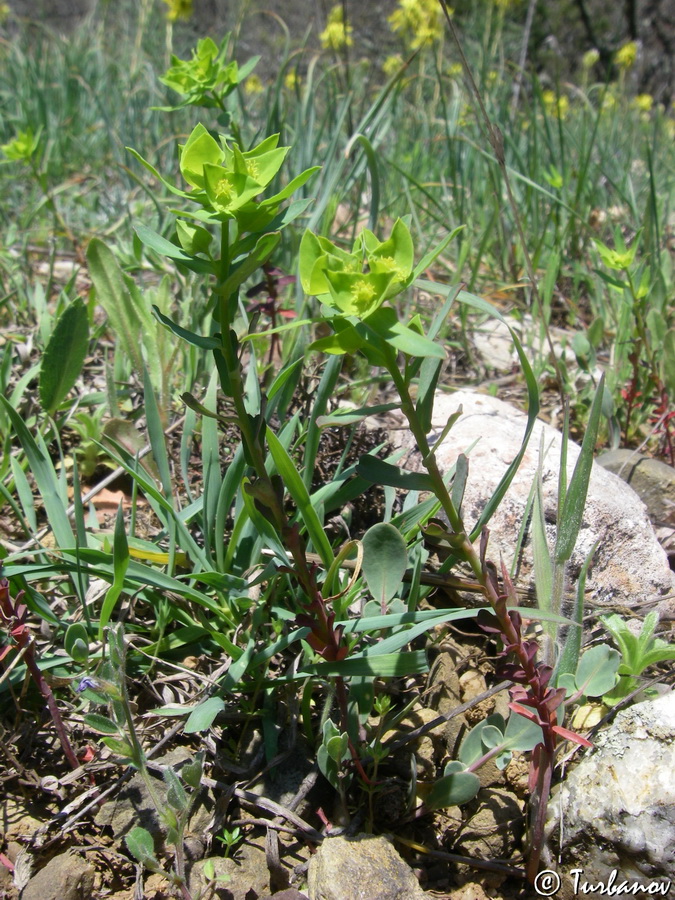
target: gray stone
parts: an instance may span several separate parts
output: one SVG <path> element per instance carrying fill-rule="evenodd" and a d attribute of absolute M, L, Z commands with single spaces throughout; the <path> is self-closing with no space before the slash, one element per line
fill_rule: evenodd
<path fill-rule="evenodd" d="M 452 841 L 452 852 L 469 857 L 483 859 L 510 858 L 522 834 L 523 812 L 521 804 L 512 793 L 504 789 L 491 787 L 482 789 L 476 798 L 464 807 L 447 809 L 447 823 L 450 832 L 455 832 Z"/>
<path fill-rule="evenodd" d="M 598 605 L 620 605 L 631 608 L 658 602 L 675 590 L 675 574 L 670 570 L 667 558 L 655 535 L 643 504 L 633 490 L 616 476 L 593 463 L 587 503 L 576 547 L 571 559 L 568 575 L 574 581 L 593 545 L 598 543 L 587 585 L 591 601 Z M 451 395 L 437 394 L 431 434 L 438 436 L 451 414 L 462 405 L 463 414 L 437 450 L 436 458 L 442 472 L 447 472 L 460 454 L 469 452 L 469 475 L 461 511 L 468 530 L 473 527 L 508 466 L 520 450 L 527 417 L 508 403 L 469 391 L 460 391 Z M 544 440 L 543 481 L 545 516 L 549 546 L 554 544 L 561 432 L 537 420 L 518 472 L 489 525 L 490 533 L 488 556 L 498 563 L 501 557 L 508 568 L 513 562 L 517 538 L 539 462 L 539 448 L 542 435 Z M 534 583 L 531 547 L 528 539 L 518 563 L 517 580 L 520 585 Z M 568 483 L 579 453 L 579 446 L 570 441 L 568 452 Z M 419 453 L 413 447 L 407 463 L 409 468 L 422 469 Z M 411 435 L 393 430 L 392 437 L 402 445 L 410 447 Z"/>
<path fill-rule="evenodd" d="M 549 804 L 547 830 L 551 855 L 557 857 L 561 847 L 565 890 L 564 898 L 573 895 L 573 869 L 582 869 L 585 882 L 607 882 L 612 872 L 616 870 L 616 879 L 647 886 L 655 880 L 671 878 L 675 872 L 675 692 L 671 691 L 655 700 L 638 704 L 618 713 L 612 724 L 598 735 L 594 748 L 570 772 Z"/>
<path fill-rule="evenodd" d="M 191 894 L 196 896 L 205 889 L 210 880 L 209 876 L 203 871 L 213 869 L 214 877 L 218 879 L 215 895 L 220 900 L 247 900 L 268 895 L 270 888 L 270 879 L 264 850 L 254 844 L 244 843 L 237 851 L 234 858 L 214 857 L 196 862 L 191 868 L 188 877 L 188 886 Z"/>
<path fill-rule="evenodd" d="M 360 835 L 353 838 L 338 836 L 325 839 L 308 865 L 309 900 L 422 900 L 428 896 L 420 887 L 411 869 L 400 857 L 393 846 L 386 838 L 367 835 Z"/>
<path fill-rule="evenodd" d="M 93 896 L 94 884 L 94 869 L 77 855 L 67 852 L 55 857 L 28 882 L 21 895 L 22 900 L 89 900 Z"/>
<path fill-rule="evenodd" d="M 663 462 L 628 449 L 618 449 L 602 453 L 597 459 L 598 463 L 621 478 L 632 487 L 647 507 L 651 519 L 654 524 L 666 524 L 675 525 L 675 469 Z"/>

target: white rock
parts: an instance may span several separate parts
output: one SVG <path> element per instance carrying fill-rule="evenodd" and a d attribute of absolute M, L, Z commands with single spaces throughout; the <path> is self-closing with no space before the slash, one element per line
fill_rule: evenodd
<path fill-rule="evenodd" d="M 587 584 L 592 602 L 609 605 L 618 604 L 631 608 L 658 602 L 675 590 L 675 575 L 669 568 L 667 557 L 657 540 L 643 504 L 634 491 L 616 476 L 594 463 L 582 525 L 569 568 L 570 578 L 574 581 L 593 545 L 599 542 Z M 469 454 L 469 476 L 461 512 L 468 531 L 472 529 L 508 466 L 520 450 L 527 416 L 509 404 L 495 398 L 469 391 L 461 391 L 453 394 L 438 394 L 435 403 L 432 435 L 438 437 L 450 415 L 462 405 L 463 414 L 437 450 L 436 457 L 441 471 L 446 472 L 456 461 L 459 454 L 475 444 Z M 488 556 L 496 562 L 502 557 L 507 567 L 511 566 L 529 494 L 537 472 L 541 435 L 544 439 L 543 481 L 545 516 L 550 547 L 554 546 L 561 433 L 539 420 L 535 426 L 520 467 L 500 506 L 488 525 L 490 532 Z M 531 545 L 528 537 L 518 565 L 518 583 L 522 586 L 533 583 Z M 568 483 L 579 453 L 579 446 L 570 442 L 568 449 Z M 408 468 L 421 469 L 420 454 L 414 451 L 407 461 Z M 411 435 L 394 431 L 392 437 L 405 447 Z"/>
<path fill-rule="evenodd" d="M 573 869 L 582 869 L 585 882 L 607 882 L 614 870 L 616 883 L 626 880 L 645 885 L 656 879 L 672 878 L 675 873 L 675 692 L 671 691 L 655 700 L 638 704 L 618 713 L 612 724 L 597 736 L 594 748 L 570 772 L 549 804 L 547 828 L 550 854 L 557 859 L 560 851 L 568 896 L 574 881 Z"/>

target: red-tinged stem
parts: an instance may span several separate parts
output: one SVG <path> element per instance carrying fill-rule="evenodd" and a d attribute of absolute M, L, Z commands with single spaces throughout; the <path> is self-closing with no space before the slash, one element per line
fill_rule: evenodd
<path fill-rule="evenodd" d="M 539 864 L 544 842 L 545 823 L 553 773 L 554 751 L 549 745 L 554 740 L 554 736 L 549 729 L 543 729 L 545 741 L 540 754 L 537 784 L 531 798 L 532 807 L 530 823 L 530 831 L 532 838 L 526 871 L 526 878 L 533 884 L 539 870 Z"/>
<path fill-rule="evenodd" d="M 30 675 L 45 699 L 65 755 L 73 769 L 78 769 L 80 764 L 74 752 L 54 696 L 35 659 L 35 646 L 29 630 L 24 621 L 26 610 L 22 603 L 23 592 L 19 593 L 16 598 L 12 599 L 8 580 L 3 577 L 0 581 L 0 617 L 20 652 L 23 652 L 24 659 Z"/>
<path fill-rule="evenodd" d="M 30 636 L 26 634 L 26 640 L 19 640 L 19 646 L 25 648 L 24 657 L 27 667 L 34 681 L 45 699 L 64 753 L 68 761 L 73 769 L 78 769 L 80 765 L 68 737 L 65 726 L 53 694 L 34 658 L 34 648 Z"/>

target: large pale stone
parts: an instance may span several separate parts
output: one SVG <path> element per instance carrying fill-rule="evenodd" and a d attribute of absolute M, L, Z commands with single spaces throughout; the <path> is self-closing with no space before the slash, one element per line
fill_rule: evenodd
<path fill-rule="evenodd" d="M 618 713 L 612 724 L 597 736 L 594 748 L 569 773 L 549 805 L 547 829 L 552 857 L 562 854 L 563 898 L 573 895 L 575 869 L 582 869 L 584 881 L 607 883 L 613 871 L 615 880 L 648 885 L 656 880 L 672 878 L 675 873 L 675 692 L 670 692 L 653 701 L 641 703 Z"/>
<path fill-rule="evenodd" d="M 633 490 L 616 476 L 594 463 L 582 525 L 569 568 L 570 579 L 575 579 L 594 544 L 598 543 L 587 584 L 592 602 L 602 605 L 621 605 L 632 608 L 657 603 L 675 590 L 675 576 L 669 567 L 666 555 L 657 540 L 643 504 Z M 463 517 L 468 530 L 473 527 L 508 466 L 520 450 L 527 417 L 509 404 L 492 397 L 468 391 L 437 395 L 434 412 L 432 437 L 438 437 L 448 418 L 461 404 L 464 413 L 437 450 L 436 458 L 443 473 L 456 462 L 458 454 L 469 451 L 469 475 L 462 508 Z M 507 567 L 511 566 L 529 494 L 537 472 L 541 436 L 544 444 L 543 477 L 545 516 L 550 547 L 555 544 L 558 476 L 562 437 L 560 432 L 538 420 L 535 426 L 519 470 L 496 513 L 489 523 L 490 537 L 488 556 L 498 563 L 501 556 Z M 533 581 L 531 545 L 527 538 L 518 566 L 518 580 L 521 585 Z M 580 451 L 578 445 L 570 442 L 568 449 L 568 482 Z M 409 468 L 421 469 L 420 454 L 413 448 L 407 464 Z M 393 437 L 406 447 L 405 433 L 393 431 Z"/>

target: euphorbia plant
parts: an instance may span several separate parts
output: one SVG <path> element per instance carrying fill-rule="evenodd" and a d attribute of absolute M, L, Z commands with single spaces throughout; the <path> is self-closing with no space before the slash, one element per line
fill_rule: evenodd
<path fill-rule="evenodd" d="M 513 682 L 511 709 L 541 727 L 541 740 L 534 746 L 529 784 L 533 795 L 532 839 L 527 874 L 532 881 L 537 873 L 542 846 L 544 817 L 551 784 L 557 741 L 562 738 L 589 745 L 587 740 L 563 727 L 558 712 L 565 699 L 567 690 L 549 685 L 554 668 L 536 660 L 538 643 L 524 639 L 522 617 L 513 607 L 517 596 L 504 567 L 500 581 L 494 566 L 487 560 L 488 532 L 486 527 L 489 512 L 469 531 L 460 511 L 468 470 L 465 463 L 459 466 L 452 489 L 446 486 L 427 435 L 430 430 L 435 388 L 444 353 L 433 340 L 439 319 L 434 322 L 429 335 L 425 335 L 419 317 L 405 325 L 399 321 L 396 310 L 385 303 L 407 288 L 435 258 L 433 253 L 413 269 L 412 239 L 404 222 L 398 220 L 388 241 L 379 242 L 371 232 L 363 231 L 348 254 L 325 239 L 306 233 L 301 246 L 300 273 L 305 291 L 319 295 L 335 333 L 314 343 L 311 348 L 330 353 L 362 352 L 370 362 L 388 370 L 428 475 L 398 470 L 390 475 L 382 465 L 374 467 L 381 481 L 404 486 L 407 480 L 435 494 L 448 524 L 429 523 L 435 541 L 442 540 L 452 552 L 451 561 L 467 563 L 492 611 L 484 620 L 484 627 L 502 638 L 504 656 L 516 658 L 500 666 L 500 672 Z M 536 388 L 531 394 L 530 427 L 537 410 Z M 373 471 L 372 462 L 364 461 L 359 471 L 367 479 Z M 453 414 L 437 442 L 439 443 L 458 417 Z M 531 377 L 528 364 L 516 340 L 526 375 Z M 462 777 L 460 767 L 446 778 Z M 501 484 L 508 486 L 509 472 Z M 479 548 L 473 544 L 480 537 Z"/>
<path fill-rule="evenodd" d="M 248 516 L 277 558 L 273 574 L 288 573 L 300 590 L 294 605 L 295 623 L 308 648 L 324 659 L 322 672 L 333 678 L 341 721 L 339 730 L 328 729 L 326 752 L 339 769 L 346 753 L 365 780 L 349 708 L 345 676 L 344 663 L 364 664 L 364 655 L 349 659 L 351 644 L 343 605 L 333 587 L 345 548 L 336 557 L 307 488 L 307 473 L 301 473 L 266 415 L 267 401 L 255 377 L 245 376 L 242 358 L 244 344 L 250 337 L 240 317 L 239 291 L 259 268 L 267 265 L 280 241 L 280 232 L 306 210 L 310 200 L 287 201 L 317 170 L 308 168 L 276 192 L 271 186 L 280 171 L 289 148 L 278 147 L 278 134 L 266 138 L 250 150 L 225 135 L 216 135 L 199 123 L 179 150 L 180 173 L 186 185 L 176 185 L 163 178 L 148 162 L 135 155 L 186 207 L 177 210 L 175 239 L 171 242 L 141 225 L 136 231 L 146 246 L 208 279 L 218 333 L 202 336 L 185 330 L 156 309 L 157 318 L 178 335 L 212 352 L 222 391 L 233 411 L 224 417 L 185 394 L 191 408 L 239 428 L 243 452 L 242 504 Z M 522 447 L 477 523 L 469 530 L 460 511 L 469 466 L 464 456 L 459 459 L 451 488 L 445 483 L 427 435 L 431 429 L 435 390 L 446 354 L 436 339 L 460 286 L 447 291 L 448 299 L 426 330 L 420 315 L 402 323 L 393 302 L 421 276 L 460 229 L 456 229 L 415 265 L 414 245 L 406 220 L 398 219 L 385 241 L 367 229 L 358 234 L 350 251 L 307 230 L 300 246 L 299 275 L 305 293 L 319 298 L 322 319 L 334 332 L 313 342 L 309 350 L 334 356 L 361 353 L 371 365 L 389 372 L 427 473 L 409 472 L 371 457 L 362 459 L 356 471 L 367 481 L 430 492 L 446 518 L 425 527 L 451 549 L 447 564 L 467 563 L 494 615 L 487 626 L 502 637 L 504 652 L 516 656 L 506 669 L 515 685 L 512 709 L 539 725 L 542 737 L 534 752 L 532 771 L 535 800 L 534 836 L 527 876 L 536 875 L 541 847 L 541 823 L 550 784 L 556 743 L 559 737 L 582 740 L 562 727 L 557 712 L 566 692 L 550 687 L 551 668 L 535 661 L 537 646 L 523 637 L 520 615 L 507 605 L 515 596 L 507 577 L 500 579 L 487 558 L 487 523 L 506 491 L 520 461 L 538 409 L 537 388 L 528 362 L 514 334 L 527 382 L 530 404 L 527 430 Z M 463 775 L 464 765 L 449 772 L 447 778 Z M 452 426 L 459 412 L 444 427 L 439 442 Z M 317 552 L 318 564 L 308 555 L 309 544 Z M 466 301 L 480 306 L 481 300 L 464 296 Z M 291 498 L 298 515 L 287 509 Z M 425 626 L 421 621 L 414 624 L 420 634 Z M 406 644 L 395 635 L 397 649 Z"/>

